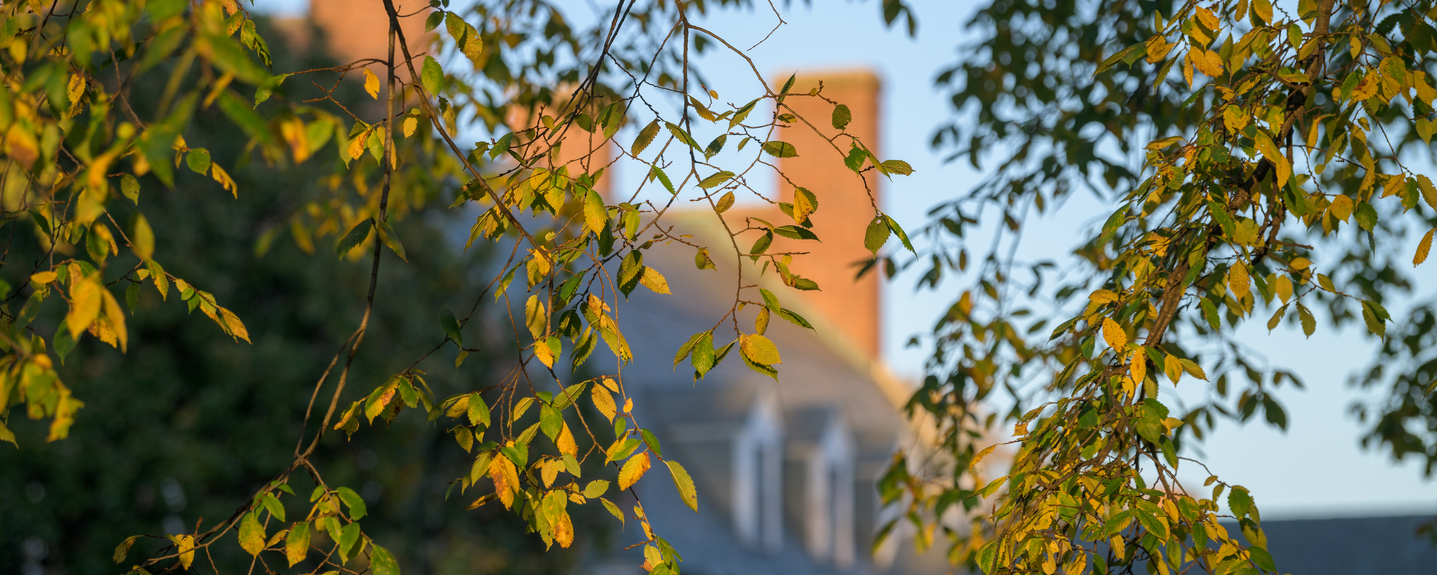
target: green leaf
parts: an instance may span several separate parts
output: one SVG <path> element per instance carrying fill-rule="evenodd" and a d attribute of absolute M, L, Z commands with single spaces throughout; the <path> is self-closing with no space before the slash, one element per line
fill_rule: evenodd
<path fill-rule="evenodd" d="M 678 491 L 686 505 L 688 505 L 693 511 L 697 512 L 697 495 L 695 486 L 693 481 L 689 474 L 678 462 L 669 460 L 665 462 L 670 470 Z"/>
<path fill-rule="evenodd" d="M 866 249 L 875 254 L 880 250 L 887 241 L 890 235 L 891 231 L 887 223 L 886 219 L 881 216 L 877 216 L 871 221 L 866 230 L 864 240 L 864 245 Z"/>
<path fill-rule="evenodd" d="M 132 175 L 127 173 L 121 176 L 121 191 L 124 196 L 132 201 L 137 206 L 140 189 L 139 181 Z"/>
<path fill-rule="evenodd" d="M 488 407 L 478 392 L 474 392 L 470 394 L 467 412 L 467 416 L 472 425 L 477 425 L 481 424 L 487 428 L 491 422 L 491 415 Z"/>
<path fill-rule="evenodd" d="M 346 563 L 350 559 L 357 553 L 361 533 L 360 526 L 357 522 L 346 525 L 341 529 L 338 541 L 340 548 L 340 552 L 342 563 Z"/>
<path fill-rule="evenodd" d="M 699 182 L 699 187 L 705 189 L 709 189 L 720 185 L 734 177 L 734 173 L 729 171 L 720 171 L 706 178 Z"/>
<path fill-rule="evenodd" d="M 365 219 L 354 226 L 341 240 L 336 247 L 336 253 L 338 257 L 343 258 L 354 248 L 365 241 L 368 237 L 373 225 L 373 219 Z"/>
<path fill-rule="evenodd" d="M 407 262 L 407 256 L 405 250 L 396 233 L 387 220 L 380 222 L 379 231 L 381 241 L 402 260 Z"/>
<path fill-rule="evenodd" d="M 453 313 L 446 308 L 441 314 L 440 320 L 442 329 L 449 339 L 455 342 L 459 347 L 463 347 L 462 335 L 459 323 Z"/>
<path fill-rule="evenodd" d="M 421 82 L 425 91 L 434 96 L 438 95 L 443 85 L 444 74 L 442 69 L 438 62 L 430 56 L 426 56 L 422 66 L 421 77 Z"/>
<path fill-rule="evenodd" d="M 766 142 L 762 146 L 762 150 L 772 156 L 780 158 L 798 157 L 796 149 L 792 144 L 775 140 Z"/>
<path fill-rule="evenodd" d="M 906 161 L 900 160 L 889 160 L 881 163 L 880 166 L 887 172 L 895 173 L 906 176 L 911 174 L 914 170 L 912 168 Z"/>
<path fill-rule="evenodd" d="M 194 172 L 203 175 L 207 173 L 211 164 L 211 159 L 209 151 L 203 148 L 190 149 L 186 156 L 186 165 Z"/>
<path fill-rule="evenodd" d="M 691 363 L 695 369 L 696 373 L 701 377 L 714 367 L 716 363 L 715 352 L 712 339 L 712 332 L 705 332 L 701 338 L 694 344 L 691 359 Z"/>
<path fill-rule="evenodd" d="M 599 479 L 590 482 L 583 490 L 583 495 L 587 498 L 596 498 L 602 496 L 608 489 L 610 482 L 606 480 Z"/>
<path fill-rule="evenodd" d="M 673 364 L 675 368 L 676 366 L 690 355 L 695 345 L 705 335 L 704 331 L 693 335 L 681 346 L 675 355 Z"/>
<path fill-rule="evenodd" d="M 622 511 L 614 504 L 606 499 L 600 498 L 600 502 L 602 503 L 606 510 L 610 512 L 616 518 L 621 521 L 621 525 L 625 523 L 625 517 Z"/>
<path fill-rule="evenodd" d="M 631 148 L 631 154 L 637 156 L 643 152 L 652 142 L 657 134 L 659 129 L 659 121 L 656 119 L 652 121 L 640 131 Z"/>
<path fill-rule="evenodd" d="M 1251 546 L 1248 550 L 1252 558 L 1254 564 L 1265 572 L 1277 573 L 1277 569 L 1273 558 L 1269 552 L 1261 547 Z"/>
<path fill-rule="evenodd" d="M 337 490 L 340 499 L 348 509 L 348 516 L 353 521 L 357 521 L 364 517 L 367 513 L 367 507 L 362 498 L 354 491 L 347 487 L 339 487 Z"/>
<path fill-rule="evenodd" d="M 660 183 L 672 194 L 676 194 L 678 193 L 670 179 L 662 169 L 661 169 L 656 165 L 651 167 L 651 173 L 653 177 L 657 178 Z"/>
<path fill-rule="evenodd" d="M 283 522 L 285 521 L 285 510 L 283 506 L 276 496 L 272 493 L 266 493 L 261 500 L 264 509 L 268 512 L 277 520 Z"/>
<path fill-rule="evenodd" d="M 641 436 L 644 442 L 654 453 L 660 457 L 662 457 L 661 448 L 660 444 L 656 437 L 647 429 L 640 429 Z"/>
<path fill-rule="evenodd" d="M 1239 519 L 1248 515 L 1252 506 L 1252 500 L 1247 490 L 1241 486 L 1236 486 L 1229 492 L 1228 499 L 1229 508 L 1235 517 Z"/>
<path fill-rule="evenodd" d="M 370 568 L 372 575 L 400 575 L 400 569 L 395 559 L 389 550 L 377 544 L 371 543 L 372 550 L 370 554 Z"/>
<path fill-rule="evenodd" d="M 563 419 L 562 414 L 551 406 L 546 404 L 540 404 L 540 429 L 551 441 L 557 438 L 563 427 Z"/>
<path fill-rule="evenodd" d="M 609 223 L 607 208 L 603 199 L 598 192 L 591 190 L 585 195 L 584 208 L 585 226 L 593 233 L 597 235 L 607 228 Z"/>
<path fill-rule="evenodd" d="M 695 264 L 697 269 L 702 270 L 708 269 L 711 270 L 716 270 L 716 267 L 708 252 L 707 248 L 699 248 L 695 257 Z"/>
<path fill-rule="evenodd" d="M 851 122 L 852 116 L 851 112 L 847 106 L 842 104 L 838 104 L 833 111 L 831 120 L 832 126 L 836 129 L 842 130 Z"/>
<path fill-rule="evenodd" d="M 910 241 L 906 233 L 896 221 L 886 214 L 881 214 L 888 229 L 898 236 L 905 248 L 912 253 L 917 253 Z"/>

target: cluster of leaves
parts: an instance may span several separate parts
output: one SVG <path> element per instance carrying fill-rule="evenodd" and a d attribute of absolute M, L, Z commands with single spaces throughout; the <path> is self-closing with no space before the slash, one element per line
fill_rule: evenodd
<path fill-rule="evenodd" d="M 1285 428 L 1287 417 L 1271 392 L 1293 374 L 1263 367 L 1232 339 L 1237 328 L 1260 313 L 1270 331 L 1288 320 L 1311 336 L 1324 306 L 1335 325 L 1360 316 L 1370 334 L 1383 338 L 1390 319 L 1383 302 L 1408 285 L 1396 262 L 1423 263 L 1432 247 L 1429 230 L 1410 259 L 1376 249 L 1400 243 L 1412 223 L 1430 229 L 1437 193 L 1430 179 L 1404 164 L 1404 150 L 1428 150 L 1436 86 L 1427 70 L 1436 49 L 1431 2 L 1364 5 L 1302 0 L 1291 14 L 1265 0 L 1108 3 L 1053 11 L 1038 2 L 997 1 L 973 20 L 988 48 L 939 77 L 939 84 L 958 83 L 953 102 L 978 120 L 969 133 L 955 125 L 940 131 L 934 143 L 959 148 L 975 166 L 997 154 L 1002 160 L 975 190 L 933 211 L 935 221 L 921 232 L 932 252 L 904 264 L 931 263 L 919 285 L 937 286 L 946 273 L 975 274 L 935 330 L 931 373 L 909 406 L 938 420 L 946 459 L 934 470 L 899 456 L 881 486 L 887 501 L 906 500 L 921 543 L 929 545 L 942 527 L 953 560 L 990 572 L 1110 572 L 1146 564 L 1147 572 L 1275 573 L 1254 501 L 1246 489 L 1211 475 L 1200 492 L 1177 483 L 1176 469 L 1202 463 L 1180 456 L 1186 432 L 1200 440 L 1220 416 L 1244 421 L 1261 409 L 1270 423 Z M 1053 262 L 1024 263 L 1011 254 L 1027 223 L 1076 188 L 1109 198 L 1116 207 L 1074 251 L 1081 263 L 1056 286 L 1045 285 Z M 1419 374 L 1399 376 L 1398 400 L 1372 433 L 1399 453 L 1428 443 L 1394 428 L 1394 422 L 1418 418 L 1431 393 Z M 1002 419 L 1014 425 L 1010 469 L 1003 477 L 984 477 L 977 463 L 999 446 L 982 444 L 996 434 L 999 416 L 978 406 L 997 389 L 1011 395 L 1014 407 Z M 977 270 L 968 271 L 967 229 L 991 213 L 1000 217 L 999 236 Z M 1212 400 L 1171 414 L 1174 394 L 1159 382 L 1206 381 Z M 1251 383 L 1229 406 L 1228 371 L 1244 372 Z M 959 525 L 937 519 L 956 507 L 971 511 Z M 1246 546 L 1217 520 L 1236 521 Z M 1406 336 L 1409 351 L 1422 339 L 1420 325 Z M 1052 305 L 1053 315 L 1035 312 L 1037 301 Z"/>
<path fill-rule="evenodd" d="M 588 33 L 576 32 L 544 2 L 480 2 L 462 12 L 438 0 L 426 11 L 401 16 L 392 0 L 379 1 L 388 17 L 388 56 L 277 74 L 269 42 L 239 1 L 95 0 L 60 8 L 37 2 L 7 4 L 0 41 L 8 91 L 0 91 L 0 131 L 4 131 L 3 213 L 8 224 L 33 228 L 40 245 L 32 267 L 0 291 L 27 301 L 18 312 L 1 312 L 0 439 L 19 443 L 6 424 L 12 406 L 50 423 L 50 441 L 63 439 L 83 404 L 59 379 L 51 354 L 64 361 L 85 335 L 125 352 L 132 343 L 119 287 L 132 313 L 147 311 L 145 283 L 165 300 L 171 289 L 237 342 L 253 338 L 245 323 L 197 281 L 167 272 L 155 240 L 180 226 L 144 216 L 140 198 L 202 176 L 235 199 L 246 193 L 230 174 L 258 158 L 273 166 L 314 162 L 333 143 L 335 158 L 307 196 L 282 202 L 282 213 L 264 221 L 256 252 L 267 253 L 285 230 L 299 250 L 313 254 L 327 236 L 340 260 L 370 263 L 363 313 L 313 386 L 292 458 L 221 521 L 166 536 L 167 545 L 130 557 L 139 535 L 123 540 L 113 557 L 139 571 L 187 569 L 227 541 L 266 567 L 399 573 L 394 553 L 378 540 L 364 500 L 352 489 L 326 480 L 324 433 L 395 421 L 403 408 L 424 410 L 426 423 L 447 418 L 450 434 L 472 463 L 450 486 L 482 491 L 469 510 L 497 500 L 547 545 L 571 546 L 576 536 L 572 506 L 598 501 L 621 522 L 630 514 L 643 526 L 646 571 L 677 574 L 681 557 L 654 529 L 631 488 L 659 461 L 665 464 L 684 501 L 697 512 L 695 483 L 680 463 L 663 457 L 657 438 L 637 420 L 621 371 L 636 355 L 615 321 L 616 306 L 639 286 L 669 294 L 667 278 L 644 262 L 644 251 L 669 242 L 691 246 L 700 271 L 718 266 L 709 249 L 730 249 L 797 290 L 817 290 L 783 240 L 811 241 L 818 197 L 803 188 L 780 207 L 792 224 L 747 218 L 741 229 L 723 218 L 753 175 L 800 153 L 833 153 L 866 185 L 869 174 L 907 175 L 912 169 L 900 160 L 881 160 L 846 128 L 852 113 L 817 90 L 795 95 L 793 77 L 742 104 L 723 103 L 715 90 L 698 90 L 688 47 L 718 44 L 743 56 L 719 36 L 689 21 L 706 10 L 704 3 L 628 2 Z M 385 250 L 410 265 L 423 254 L 407 251 L 394 222 L 447 192 L 477 215 L 465 250 L 477 241 L 510 254 L 464 316 L 444 310 L 431 349 L 342 407 L 362 346 L 377 324 L 376 297 Z M 674 363 L 688 359 L 700 378 L 736 348 L 749 368 L 777 379 L 780 351 L 764 334 L 771 315 L 811 327 L 740 269 L 730 311 L 687 343 Z M 482 384 L 441 399 L 426 379 L 425 361 L 452 343 L 457 371 L 478 345 L 464 346 L 464 331 L 487 296 L 524 301 L 522 323 L 510 316 L 514 355 L 508 375 L 484 361 Z M 832 104 L 830 150 L 801 150 L 774 137 L 780 127 L 815 125 L 785 103 L 790 98 L 818 98 Z M 664 222 L 664 215 L 682 201 L 705 202 L 729 235 L 726 247 L 701 245 Z M 625 200 L 596 192 L 608 164 L 608 146 L 649 167 L 648 179 Z M 912 249 L 902 228 L 876 207 L 864 243 L 875 252 L 894 234 Z M 195 125 L 213 106 L 236 130 L 210 148 Z M 466 119 L 477 118 L 499 136 L 465 148 L 454 141 Z M 425 38 L 407 38 L 400 18 L 423 18 L 440 43 L 428 52 Z M 600 339 L 618 361 L 610 374 L 585 375 Z M 346 76 L 361 82 L 373 103 L 347 106 L 338 86 Z M 646 109 L 654 116 L 627 145 L 616 137 Z M 291 513 L 297 484 L 314 484 L 304 515 Z M 740 329 L 736 317 L 746 304 L 762 306 L 753 330 Z M 732 139 L 743 160 L 729 167 L 712 163 Z M 637 199 L 650 183 L 669 192 L 663 203 Z M 232 146 L 247 141 L 226 169 L 215 150 Z M 63 300 L 65 313 L 47 318 L 45 301 Z M 611 488 L 610 473 L 632 498 L 610 499 Z M 679 111 L 668 118 L 655 104 L 672 99 Z M 153 86 L 160 91 L 153 99 L 135 97 Z M 326 408 L 319 395 L 332 382 Z M 295 87 L 308 80 L 319 94 Z"/>

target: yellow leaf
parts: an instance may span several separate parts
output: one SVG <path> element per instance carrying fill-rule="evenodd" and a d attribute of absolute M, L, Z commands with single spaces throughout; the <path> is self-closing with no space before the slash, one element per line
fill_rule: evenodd
<path fill-rule="evenodd" d="M 563 454 L 578 457 L 578 450 L 576 442 L 568 425 L 565 422 L 556 442 L 557 449 Z"/>
<path fill-rule="evenodd" d="M 1164 361 L 1164 372 L 1175 386 L 1180 381 L 1183 371 L 1181 362 L 1174 355 L 1168 355 Z"/>
<path fill-rule="evenodd" d="M 681 497 L 684 501 L 693 511 L 697 512 L 697 496 L 695 484 L 687 471 L 677 461 L 666 461 Z"/>
<path fill-rule="evenodd" d="M 1290 299 L 1293 292 L 1293 287 L 1290 278 L 1285 274 L 1280 274 L 1275 281 L 1275 291 L 1282 301 L 1286 304 Z"/>
<path fill-rule="evenodd" d="M 596 408 L 612 423 L 617 413 L 617 408 L 610 391 L 601 386 L 591 386 L 591 398 Z"/>
<path fill-rule="evenodd" d="M 1270 0 L 1254 0 L 1252 4 L 1252 11 L 1265 23 L 1272 24 L 1273 13 L 1272 12 L 1272 6 Z"/>
<path fill-rule="evenodd" d="M 1141 346 L 1131 352 L 1129 363 L 1129 369 L 1130 377 L 1135 385 L 1140 385 L 1145 381 L 1147 372 L 1147 354 Z"/>
<path fill-rule="evenodd" d="M 1413 260 L 1414 266 L 1419 265 L 1425 261 L 1431 247 L 1434 233 L 1437 229 L 1433 229 L 1428 231 L 1424 236 L 1419 245 Z"/>
<path fill-rule="evenodd" d="M 993 452 L 997 446 L 997 444 L 993 444 L 977 453 L 970 464 L 970 469 L 975 468 L 982 460 L 984 458 Z"/>
<path fill-rule="evenodd" d="M 1304 257 L 1299 257 L 1294 259 L 1289 263 L 1289 267 L 1293 270 L 1300 271 L 1306 269 L 1310 264 L 1310 260 Z"/>
<path fill-rule="evenodd" d="M 1220 31 L 1221 28 L 1219 19 L 1209 10 L 1207 8 L 1199 7 L 1196 13 L 1199 21 L 1206 28 L 1215 32 Z"/>
<path fill-rule="evenodd" d="M 31 282 L 38 286 L 47 284 L 54 281 L 57 277 L 57 273 L 53 271 L 46 271 L 33 274 L 31 277 Z"/>
<path fill-rule="evenodd" d="M 168 537 L 175 545 L 179 554 L 179 561 L 184 569 L 188 570 L 193 562 L 195 554 L 193 550 L 194 548 L 194 538 L 190 535 L 172 535 Z"/>
<path fill-rule="evenodd" d="M 113 330 L 118 341 L 118 347 L 123 353 L 127 348 L 127 330 L 125 324 L 124 312 L 116 299 L 109 290 L 101 288 L 101 292 L 103 299 L 103 311 L 110 328 Z"/>
<path fill-rule="evenodd" d="M 1117 293 L 1104 289 L 1099 289 L 1090 294 L 1089 298 L 1093 303 L 1100 304 L 1115 302 L 1119 299 Z"/>
<path fill-rule="evenodd" d="M 1125 348 L 1127 344 L 1127 336 L 1123 329 L 1114 321 L 1110 318 L 1104 318 L 1102 324 L 1102 331 L 1105 342 L 1117 352 Z"/>
<path fill-rule="evenodd" d="M 378 78 L 372 71 L 367 68 L 363 69 L 364 77 L 365 90 L 374 98 L 377 100 L 380 88 L 380 83 Z"/>
<path fill-rule="evenodd" d="M 660 273 L 652 267 L 645 267 L 642 275 L 640 279 L 640 283 L 656 293 L 663 294 L 667 294 L 671 293 L 666 278 Z"/>
<path fill-rule="evenodd" d="M 1244 298 L 1250 293 L 1250 278 L 1246 266 L 1240 262 L 1235 264 L 1229 269 L 1228 278 L 1228 287 L 1240 298 Z"/>
<path fill-rule="evenodd" d="M 356 137 L 350 140 L 346 153 L 351 160 L 356 160 L 363 156 L 365 149 L 365 142 L 369 132 L 365 131 L 360 134 Z"/>
<path fill-rule="evenodd" d="M 744 356 L 754 363 L 760 365 L 769 366 L 781 363 L 780 355 L 775 345 L 765 336 L 754 334 L 742 334 L 739 339 L 739 345 Z"/>
<path fill-rule="evenodd" d="M 403 123 L 403 134 L 406 138 L 412 135 L 417 128 L 418 120 L 415 116 L 409 116 Z"/>
<path fill-rule="evenodd" d="M 627 490 L 643 476 L 650 467 L 651 464 L 648 452 L 644 452 L 632 457 L 625 463 L 618 476 L 619 486 L 621 490 Z"/>
<path fill-rule="evenodd" d="M 1344 195 L 1338 195 L 1333 199 L 1329 210 L 1333 217 L 1342 221 L 1346 222 L 1349 218 L 1353 211 L 1354 205 L 1351 199 Z"/>
<path fill-rule="evenodd" d="M 560 544 L 562 548 L 568 548 L 573 542 L 575 535 L 570 515 L 565 511 L 559 511 L 557 519 L 552 525 L 555 540 Z"/>
<path fill-rule="evenodd" d="M 238 317 L 228 309 L 219 307 L 220 316 L 223 321 L 221 325 L 232 337 L 242 339 L 248 343 L 252 343 L 248 335 L 246 328 Z"/>
<path fill-rule="evenodd" d="M 90 326 L 100 314 L 103 300 L 101 293 L 104 289 L 98 282 L 91 278 L 86 278 L 73 285 L 71 296 L 71 308 L 65 319 L 67 328 L 71 331 L 71 335 L 77 338 Z"/>
<path fill-rule="evenodd" d="M 1210 77 L 1216 77 L 1222 75 L 1222 65 L 1220 57 L 1215 53 L 1207 51 L 1201 48 L 1193 48 L 1188 53 L 1187 58 L 1198 71 Z"/>
<path fill-rule="evenodd" d="M 507 509 L 511 508 L 516 494 L 519 490 L 519 480 L 515 466 L 503 453 L 496 453 L 490 463 L 489 468 L 489 474 L 494 483 L 496 493 Z"/>

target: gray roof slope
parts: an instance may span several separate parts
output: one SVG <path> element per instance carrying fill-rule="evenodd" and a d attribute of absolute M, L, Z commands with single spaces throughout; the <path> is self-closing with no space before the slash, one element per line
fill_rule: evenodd
<path fill-rule="evenodd" d="M 1280 572 L 1302 575 L 1429 575 L 1437 572 L 1437 540 L 1417 533 L 1419 527 L 1434 520 L 1432 516 L 1407 516 L 1292 520 L 1264 520 L 1262 524 L 1270 552 Z M 1228 524 L 1229 531 L 1241 537 L 1241 532 L 1232 524 Z"/>
<path fill-rule="evenodd" d="M 687 361 L 675 368 L 671 362 L 675 353 L 694 333 L 710 329 L 729 308 L 735 298 L 737 283 L 734 260 L 722 257 L 719 248 L 710 251 L 719 270 L 698 270 L 694 265 L 694 249 L 677 243 L 647 250 L 644 263 L 667 277 L 672 294 L 660 295 L 641 287 L 616 309 L 616 317 L 638 359 L 624 370 L 625 384 L 661 389 L 738 384 L 771 386 L 777 391 L 781 409 L 788 411 L 830 406 L 839 408 L 852 425 L 862 454 L 890 455 L 906 426 L 905 419 L 872 376 L 861 369 L 869 359 L 848 356 L 849 351 L 836 349 L 831 340 L 774 316 L 765 334 L 777 344 L 783 361 L 778 367 L 778 383 L 747 368 L 735 348 L 722 364 L 696 383 Z M 780 297 L 785 308 L 804 310 L 797 293 L 781 285 L 765 286 Z M 727 321 L 714 333 L 717 347 L 733 338 L 732 323 Z M 741 330 L 751 333 L 755 308 L 750 305 L 737 322 Z M 755 267 L 745 262 L 744 284 L 755 283 Z M 686 228 L 703 232 L 705 227 L 685 217 Z M 825 329 L 820 318 L 804 314 L 819 330 Z M 745 292 L 746 299 L 756 299 Z"/>

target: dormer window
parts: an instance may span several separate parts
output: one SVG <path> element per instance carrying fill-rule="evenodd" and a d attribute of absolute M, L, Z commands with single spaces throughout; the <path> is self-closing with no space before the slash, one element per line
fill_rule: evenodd
<path fill-rule="evenodd" d="M 832 408 L 817 408 L 790 412 L 788 419 L 789 443 L 785 458 L 785 487 L 789 522 L 801 536 L 805 549 L 816 559 L 843 568 L 851 567 L 855 558 L 854 509 L 854 476 L 855 448 L 849 427 L 838 411 Z"/>
<path fill-rule="evenodd" d="M 774 552 L 782 546 L 782 458 L 783 428 L 775 398 L 770 394 L 760 393 L 754 405 L 733 443 L 733 516 L 736 533 L 744 544 Z"/>

